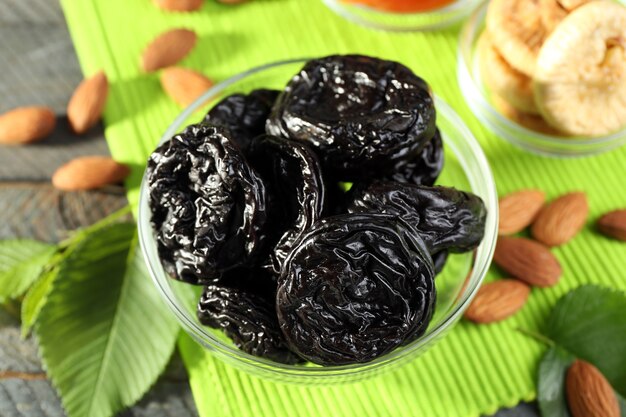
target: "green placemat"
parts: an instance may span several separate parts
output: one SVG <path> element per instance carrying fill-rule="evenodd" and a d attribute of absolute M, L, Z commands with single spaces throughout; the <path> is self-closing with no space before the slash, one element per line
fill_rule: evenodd
<path fill-rule="evenodd" d="M 189 14 L 167 14 L 156 9 L 149 0 L 61 0 L 84 72 L 88 75 L 103 67 L 112 83 L 105 116 L 106 134 L 113 156 L 136 167 L 129 181 L 131 201 L 135 201 L 145 160 L 167 126 L 181 110 L 161 92 L 157 75 L 141 75 L 138 65 L 140 53 L 146 44 L 162 31 L 175 27 L 191 27 L 200 35 L 199 44 L 182 65 L 202 71 L 215 80 L 221 80 L 256 65 L 286 58 L 341 53 L 363 53 L 401 61 L 428 80 L 435 92 L 451 104 L 468 124 L 484 147 L 502 194 L 524 187 L 541 187 L 552 197 L 570 190 L 586 190 L 591 206 L 591 219 L 610 209 L 626 206 L 626 148 L 591 158 L 571 160 L 546 159 L 525 153 L 497 138 L 478 123 L 462 99 L 456 80 L 456 44 L 458 29 L 434 33 L 391 34 L 364 29 L 342 20 L 324 7 L 319 0 L 256 0 L 240 6 L 223 6 L 208 0 L 201 12 Z M 187 337 L 180 338 L 180 347 L 190 372 L 191 384 L 201 416 L 391 416 L 466 417 L 495 412 L 497 408 L 534 398 L 536 366 L 544 348 L 513 330 L 519 326 L 534 330 L 543 322 L 557 298 L 570 289 L 583 283 L 594 282 L 626 289 L 626 246 L 597 236 L 588 227 L 571 243 L 554 251 L 566 269 L 562 281 L 554 288 L 533 291 L 530 301 L 520 314 L 502 323 L 484 326 L 477 326 L 462 322 L 443 340 L 423 356 L 397 371 L 370 381 L 338 387 L 312 388 L 281 385 L 250 377 L 215 360 Z M 499 276 L 493 271 L 488 280 Z"/>

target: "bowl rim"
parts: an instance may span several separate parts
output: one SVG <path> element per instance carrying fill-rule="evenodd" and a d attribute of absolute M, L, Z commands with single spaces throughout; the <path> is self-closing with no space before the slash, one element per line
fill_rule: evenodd
<path fill-rule="evenodd" d="M 169 279 L 156 254 L 156 242 L 150 221 L 150 210 L 148 204 L 149 195 L 147 187 L 147 168 L 143 174 L 140 190 L 138 218 L 139 240 L 144 259 L 151 277 L 160 293 L 187 333 L 208 350 L 225 354 L 245 363 L 252 364 L 258 369 L 264 369 L 281 376 L 305 376 L 311 378 L 326 378 L 330 376 L 340 376 L 378 368 L 388 363 L 395 362 L 426 346 L 458 320 L 478 290 L 491 264 L 497 238 L 498 210 L 496 185 L 486 157 L 475 137 L 455 111 L 439 97 L 435 96 L 436 108 L 444 113 L 461 132 L 472 152 L 484 189 L 485 195 L 481 196 L 489 210 L 485 228 L 485 236 L 476 251 L 474 264 L 466 279 L 466 285 L 461 291 L 456 305 L 441 320 L 434 328 L 428 330 L 426 334 L 407 345 L 396 349 L 387 354 L 366 363 L 325 367 L 288 365 L 251 355 L 223 342 L 187 313 L 179 300 L 167 283 Z M 246 77 L 272 68 L 300 63 L 303 64 L 311 58 L 296 58 L 273 62 L 258 66 L 233 76 L 211 87 L 176 117 L 160 139 L 159 144 L 171 138 L 197 109 L 203 106 L 209 100 L 227 88 Z M 459 163 L 466 174 L 470 171 L 465 161 L 459 158 Z M 468 176 L 472 189 L 476 188 Z"/>
<path fill-rule="evenodd" d="M 433 31 L 450 26 L 466 17 L 470 12 L 484 0 L 454 0 L 450 3 L 442 7 L 422 12 L 402 13 L 398 12 L 388 11 L 365 5 L 351 4 L 345 4 L 340 0 L 321 0 L 324 4 L 338 15 L 348 20 L 368 28 L 397 32 Z M 379 22 L 375 20 L 390 16 L 409 19 L 417 17 L 441 17 L 440 22 L 426 23 L 408 22 L 404 25 L 396 25 L 389 23 Z M 371 18 L 365 17 L 351 11 L 355 8 L 357 8 L 367 13 Z"/>
<path fill-rule="evenodd" d="M 566 137 L 546 134 L 529 129 L 510 120 L 497 111 L 485 95 L 486 91 L 481 82 L 475 79 L 473 68 L 474 62 L 474 46 L 480 35 L 485 30 L 481 27 L 485 24 L 487 9 L 490 2 L 484 2 L 473 11 L 461 29 L 458 40 L 457 55 L 457 79 L 466 104 L 472 108 L 477 104 L 479 108 L 506 128 L 514 132 L 515 137 L 511 137 L 507 134 L 501 134 L 508 142 L 539 154 L 555 157 L 587 156 L 607 151 L 622 145 L 626 142 L 626 127 L 610 134 L 595 137 L 575 136 Z M 528 136 L 534 141 L 549 148 L 557 148 L 561 147 L 574 149 L 572 154 L 564 154 L 560 152 L 547 151 L 545 147 L 538 148 L 529 141 L 521 138 L 521 134 Z M 479 113 L 478 118 L 498 133 L 502 133 L 501 129 L 493 124 L 488 117 L 485 122 Z M 617 3 L 625 4 L 625 0 L 616 0 Z M 586 150 L 591 147 L 598 147 L 592 151 Z"/>

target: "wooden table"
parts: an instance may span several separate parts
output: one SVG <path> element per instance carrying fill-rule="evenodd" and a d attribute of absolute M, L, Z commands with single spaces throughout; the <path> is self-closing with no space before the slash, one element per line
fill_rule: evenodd
<path fill-rule="evenodd" d="M 74 88 L 83 79 L 59 4 L 59 0 L 0 0 L 0 113 L 21 105 L 48 105 L 58 114 L 58 126 L 50 138 L 29 147 L 0 147 L 0 239 L 23 237 L 56 242 L 69 230 L 92 223 L 127 203 L 122 189 L 104 192 L 64 193 L 50 187 L 50 177 L 57 167 L 75 157 L 82 155 L 106 155 L 108 152 L 101 125 L 85 136 L 79 137 L 70 134 L 65 116 L 66 104 Z M 21 340 L 18 321 L 15 315 L 0 309 L 0 417 L 59 417 L 64 415 L 58 398 L 42 370 L 34 339 Z M 184 369 L 179 359 L 175 357 L 164 375 L 140 403 L 119 415 L 125 417 L 191 417 L 197 415 Z M 494 417 L 538 417 L 534 405 L 522 404 L 513 409 L 500 411 Z"/>

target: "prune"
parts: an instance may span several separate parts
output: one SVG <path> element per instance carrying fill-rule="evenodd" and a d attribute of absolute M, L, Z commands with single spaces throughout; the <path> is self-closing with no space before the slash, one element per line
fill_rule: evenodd
<path fill-rule="evenodd" d="M 238 285 L 226 285 L 218 284 L 205 287 L 197 308 L 197 315 L 202 324 L 218 329 L 222 329 L 238 348 L 252 355 L 264 357 L 280 363 L 293 364 L 303 361 L 297 355 L 290 351 L 279 326 L 274 303 L 273 292 L 267 294 L 256 292 L 248 286 Z M 256 278 L 243 277 L 244 281 L 253 282 L 260 281 Z M 239 282 L 235 277 L 228 282 Z"/>
<path fill-rule="evenodd" d="M 290 140 L 271 136 L 261 136 L 254 139 L 249 149 L 248 155 L 250 162 L 266 184 L 267 196 L 267 244 L 274 247 L 272 257 L 273 269 L 278 272 L 294 241 L 316 221 L 320 218 L 324 207 L 325 189 L 320 164 L 314 152 L 304 144 Z"/>
<path fill-rule="evenodd" d="M 306 142 L 313 146 L 320 157 L 326 171 L 332 172 L 339 180 L 346 181 L 375 177 L 383 171 L 391 171 L 394 165 L 400 161 L 407 160 L 420 151 L 435 134 L 435 110 L 428 84 L 406 67 L 398 63 L 364 56 L 347 55 L 343 56 L 331 56 L 310 61 L 292 78 L 276 101 L 266 127 L 268 133 Z"/>
<path fill-rule="evenodd" d="M 292 350 L 309 361 L 324 365 L 335 365 L 370 361 L 392 350 L 408 338 L 416 337 L 424 332 L 431 318 L 435 302 L 435 295 L 433 262 L 416 230 L 391 216 L 369 214 L 345 214 L 320 220 L 297 242 L 288 257 L 278 283 L 277 310 L 281 328 Z"/>
<path fill-rule="evenodd" d="M 483 238 L 486 218 L 486 209 L 480 197 L 473 194 L 446 187 L 431 187 L 378 181 L 364 187 L 357 186 L 353 192 L 354 200 L 349 208 L 349 212 L 362 213 L 382 213 L 396 216 L 406 221 L 418 230 L 429 250 L 433 254 L 442 250 L 447 250 L 451 252 L 464 252 L 474 249 Z"/>
<path fill-rule="evenodd" d="M 151 220 L 156 234 L 159 255 L 167 272 L 177 279 L 194 284 L 205 284 L 217 281 L 222 271 L 241 265 L 251 259 L 262 244 L 262 230 L 266 221 L 265 190 L 263 182 L 249 166 L 239 149 L 231 142 L 229 133 L 223 128 L 202 124 L 192 125 L 157 148 L 150 158 L 148 164 L 149 202 L 152 213 Z"/>
<path fill-rule="evenodd" d="M 444 157 L 443 142 L 438 128 L 436 134 L 416 156 L 406 161 L 399 161 L 394 168 L 393 173 L 385 179 L 402 183 L 410 183 L 420 185 L 432 186 L 437 179 L 443 168 L 444 162 Z"/>
<path fill-rule="evenodd" d="M 446 250 L 442 250 L 432 255 L 434 265 L 435 273 L 438 274 L 442 272 L 443 268 L 444 268 L 449 256 L 449 252 Z"/>
<path fill-rule="evenodd" d="M 246 94 L 233 94 L 224 98 L 211 109 L 207 114 L 203 120 L 207 123 L 226 127 L 231 133 L 231 138 L 244 152 L 253 138 L 265 133 L 265 124 L 275 101 L 280 92 L 275 90 L 262 89 L 258 89 Z"/>

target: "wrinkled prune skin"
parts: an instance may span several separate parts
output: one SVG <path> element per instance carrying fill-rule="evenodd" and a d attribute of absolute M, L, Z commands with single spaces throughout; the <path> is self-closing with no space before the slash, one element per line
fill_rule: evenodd
<path fill-rule="evenodd" d="M 224 128 L 201 124 L 188 126 L 184 131 L 159 146 L 153 153 L 148 162 L 149 203 L 152 214 L 151 220 L 156 234 L 159 255 L 165 269 L 172 277 L 193 284 L 206 284 L 217 282 L 222 271 L 244 264 L 253 257 L 262 244 L 262 232 L 266 219 L 265 187 L 262 181 L 249 165 L 239 149 L 231 142 L 229 133 Z"/>
<path fill-rule="evenodd" d="M 443 142 L 438 128 L 436 134 L 416 156 L 406 161 L 401 161 L 397 163 L 391 175 L 387 176 L 386 180 L 419 185 L 432 186 L 436 181 L 443 168 L 444 162 L 444 157 Z"/>
<path fill-rule="evenodd" d="M 252 355 L 267 358 L 280 363 L 291 364 L 302 362 L 302 359 L 290 351 L 280 329 L 275 308 L 274 291 L 268 292 L 267 294 L 256 292 L 248 286 L 238 285 L 226 285 L 218 284 L 205 287 L 197 307 L 197 316 L 202 324 L 218 329 L 222 329 L 238 348 Z M 245 277 L 244 280 L 251 281 L 258 281 L 258 279 Z M 230 281 L 238 282 L 237 278 Z"/>
<path fill-rule="evenodd" d="M 398 63 L 359 55 L 331 56 L 307 62 L 299 73 L 292 78 L 276 101 L 266 127 L 267 133 L 305 142 L 311 145 L 319 155 L 325 170 L 335 175 L 338 180 L 349 181 L 377 177 L 382 172 L 391 171 L 396 163 L 409 159 L 421 150 L 435 134 L 435 110 L 433 100 L 427 83 L 406 67 Z"/>
<path fill-rule="evenodd" d="M 233 141 L 245 152 L 252 139 L 265 133 L 265 125 L 273 105 L 280 92 L 276 90 L 260 89 L 251 91 L 249 94 L 233 94 L 224 98 L 213 107 L 205 116 L 204 121 L 213 125 L 224 126 L 231 132 Z"/>
<path fill-rule="evenodd" d="M 273 247 L 272 260 L 272 268 L 277 274 L 281 270 L 281 266 L 293 244 L 305 230 L 321 217 L 324 208 L 325 188 L 320 163 L 315 153 L 304 144 L 286 139 L 265 135 L 254 139 L 249 149 L 248 156 L 250 162 L 265 183 L 267 192 L 267 211 L 268 223 L 266 230 L 268 246 Z"/>
<path fill-rule="evenodd" d="M 387 353 L 402 344 L 404 340 L 423 334 L 432 316 L 435 303 L 434 268 L 432 260 L 416 230 L 402 222 L 389 216 L 369 214 L 345 214 L 320 220 L 297 242 L 289 256 L 278 282 L 277 309 L 280 325 L 291 349 L 307 360 L 322 365 L 335 365 L 367 362 Z"/>
<path fill-rule="evenodd" d="M 381 213 L 396 216 L 407 222 L 417 229 L 432 255 L 444 249 L 454 253 L 470 251 L 479 245 L 484 235 L 486 216 L 486 209 L 482 200 L 476 195 L 447 187 L 430 187 L 392 182 L 375 181 L 368 186 L 360 186 L 354 187 L 353 200 L 348 212 L 361 213 Z"/>
<path fill-rule="evenodd" d="M 435 270 L 435 274 L 437 275 L 442 272 L 443 268 L 444 268 L 449 256 L 449 252 L 446 250 L 442 250 L 432 255 Z"/>

